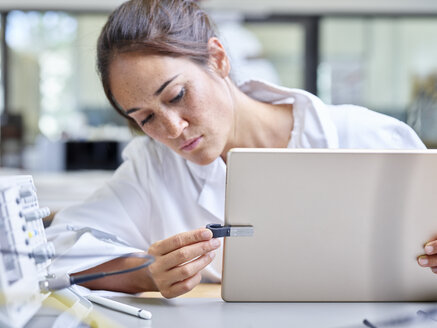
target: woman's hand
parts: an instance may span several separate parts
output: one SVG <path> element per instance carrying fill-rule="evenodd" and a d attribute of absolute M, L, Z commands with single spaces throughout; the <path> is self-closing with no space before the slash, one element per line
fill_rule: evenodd
<path fill-rule="evenodd" d="M 156 287 L 164 297 L 169 298 L 175 297 L 183 294 L 189 291 L 199 284 L 201 279 L 200 271 L 210 264 L 215 256 L 215 251 L 220 245 L 220 240 L 212 238 L 212 232 L 208 229 L 200 229 L 181 233 L 157 242 L 149 247 L 148 254 L 155 256 L 155 262 L 148 267 L 148 272 Z"/>
<path fill-rule="evenodd" d="M 422 255 L 417 258 L 419 265 L 423 267 L 430 267 L 433 273 L 437 273 L 437 236 L 432 240 L 428 241 L 424 246 L 425 255 Z"/>
<path fill-rule="evenodd" d="M 160 291 L 163 296 L 169 298 L 181 295 L 189 291 L 197 285 L 201 279 L 200 271 L 211 263 L 215 255 L 214 251 L 221 245 L 219 239 L 212 239 L 212 232 L 208 229 L 200 229 L 181 233 L 164 240 L 156 242 L 150 246 L 148 253 L 155 257 L 155 262 L 148 267 L 143 269 L 124 274 L 105 277 L 80 284 L 91 289 L 97 289 L 119 291 L 129 293 L 135 293 L 147 291 Z M 102 272 L 107 272 L 130 268 L 144 264 L 144 259 L 135 257 L 120 257 L 84 271 L 73 274 L 74 275 Z"/>

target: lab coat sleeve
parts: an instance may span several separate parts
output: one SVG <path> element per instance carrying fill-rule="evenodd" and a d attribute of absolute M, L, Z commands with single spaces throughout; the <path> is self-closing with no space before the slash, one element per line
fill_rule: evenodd
<path fill-rule="evenodd" d="M 351 105 L 342 105 L 338 106 L 328 106 L 331 117 L 337 128 L 340 148 L 394 149 L 422 149 L 426 148 L 424 144 L 411 127 L 404 123 L 392 117 L 379 113 L 375 112 L 363 107 Z"/>
<path fill-rule="evenodd" d="M 150 244 L 145 233 L 148 229 L 150 208 L 148 190 L 141 184 L 139 174 L 142 180 L 147 180 L 147 167 L 136 159 L 137 155 L 131 153 L 139 150 L 134 148 L 124 153 L 125 160 L 108 182 L 88 199 L 84 203 L 64 209 L 57 214 L 52 224 L 46 231 L 48 240 L 54 242 L 56 253 L 59 257 L 51 264 L 51 272 L 57 273 L 62 272 L 67 272 L 71 273 L 80 271 L 90 268 L 124 254 L 133 252 L 146 251 Z M 70 259 L 66 257 L 92 254 L 106 254 L 106 256 L 94 258 L 80 258 Z"/>

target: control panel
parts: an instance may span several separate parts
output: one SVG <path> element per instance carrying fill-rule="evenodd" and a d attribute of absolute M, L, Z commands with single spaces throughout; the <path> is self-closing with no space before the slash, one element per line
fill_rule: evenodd
<path fill-rule="evenodd" d="M 47 268 L 54 254 L 54 248 L 52 244 L 47 242 L 42 219 L 50 214 L 49 208 L 39 208 L 36 190 L 31 176 L 13 176 L 9 177 L 0 177 L 0 303 L 0 327 L 23 327 L 38 310 L 47 294 L 40 293 L 39 282 L 47 276 Z"/>

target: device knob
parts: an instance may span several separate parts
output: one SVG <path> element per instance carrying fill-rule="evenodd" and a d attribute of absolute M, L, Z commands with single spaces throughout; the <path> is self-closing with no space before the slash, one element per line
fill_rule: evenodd
<path fill-rule="evenodd" d="M 45 207 L 43 208 L 37 209 L 33 211 L 25 213 L 24 216 L 26 221 L 32 221 L 43 218 L 49 215 L 50 213 L 50 212 L 49 208 Z"/>
<path fill-rule="evenodd" d="M 42 263 L 54 257 L 55 253 L 55 250 L 54 245 L 52 242 L 48 242 L 48 243 L 41 245 L 34 249 L 32 253 L 36 264 Z"/>
<path fill-rule="evenodd" d="M 33 196 L 33 194 L 31 190 L 29 189 L 21 189 L 19 192 L 20 199 L 21 198 L 26 198 L 32 196 Z"/>

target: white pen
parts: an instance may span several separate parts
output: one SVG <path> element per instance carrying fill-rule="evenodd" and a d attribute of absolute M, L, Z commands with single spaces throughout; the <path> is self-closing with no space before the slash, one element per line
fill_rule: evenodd
<path fill-rule="evenodd" d="M 152 313 L 143 309 L 132 306 L 103 297 L 91 294 L 90 294 L 85 297 L 90 301 L 102 305 L 109 308 L 141 318 L 150 320 L 152 317 Z"/>

